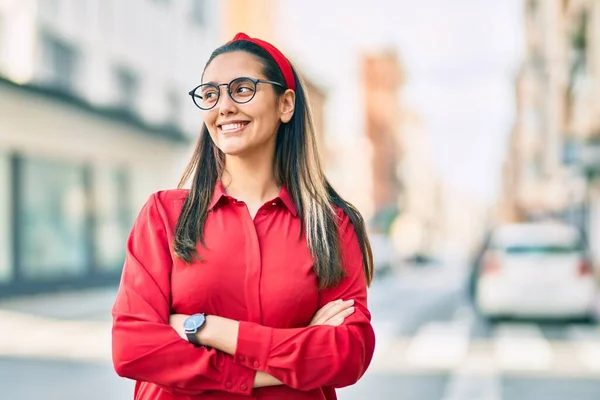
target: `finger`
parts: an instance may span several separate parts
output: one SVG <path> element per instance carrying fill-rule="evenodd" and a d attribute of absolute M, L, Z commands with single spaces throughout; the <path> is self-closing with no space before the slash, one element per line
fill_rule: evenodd
<path fill-rule="evenodd" d="M 337 305 L 344 303 L 342 299 L 337 299 L 339 300 L 331 301 L 324 306 L 320 309 L 317 312 L 318 315 L 322 315 L 325 311 L 329 310 Z"/>
<path fill-rule="evenodd" d="M 352 306 L 348 308 L 339 313 L 338 315 L 342 316 L 344 319 L 348 317 L 349 316 L 354 313 L 355 309 L 356 308 Z"/>
<path fill-rule="evenodd" d="M 340 316 L 337 316 L 330 319 L 321 325 L 338 326 L 342 324 L 344 320 L 344 318 Z"/>
<path fill-rule="evenodd" d="M 344 301 L 336 304 L 332 307 L 328 309 L 323 313 L 323 317 L 327 319 L 328 319 L 348 308 L 354 305 L 354 300 L 347 300 L 349 301 Z"/>
<path fill-rule="evenodd" d="M 340 299 L 338 300 L 332 301 L 328 303 L 320 309 L 314 315 L 312 320 L 315 321 L 322 320 L 322 317 L 325 312 L 338 304 L 340 304 L 344 302 Z"/>
<path fill-rule="evenodd" d="M 330 308 L 324 311 L 324 313 L 320 316 L 319 320 L 322 322 L 328 321 L 328 320 L 341 313 L 349 308 L 353 306 L 354 300 L 351 300 L 337 304 Z"/>
<path fill-rule="evenodd" d="M 347 308 L 352 306 L 353 302 L 349 301 L 350 302 L 343 302 L 335 305 L 324 312 L 321 318 L 323 320 L 328 320 L 340 313 Z"/>
<path fill-rule="evenodd" d="M 342 323 L 349 316 L 353 313 L 354 313 L 355 309 L 354 307 L 350 307 L 348 308 L 343 310 L 329 319 L 322 324 L 325 325 L 332 325 L 336 326 Z"/>

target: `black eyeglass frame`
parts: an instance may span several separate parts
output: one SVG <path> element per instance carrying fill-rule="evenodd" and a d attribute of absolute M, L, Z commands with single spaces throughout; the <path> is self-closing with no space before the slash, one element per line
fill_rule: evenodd
<path fill-rule="evenodd" d="M 246 104 L 250 102 L 255 96 L 257 91 L 257 85 L 260 83 L 264 83 L 278 86 L 286 90 L 285 86 L 278 82 L 267 80 L 253 78 L 247 77 L 239 77 L 232 80 L 228 83 L 215 84 L 211 83 L 207 83 L 201 84 L 195 87 L 190 91 L 188 93 L 191 97 L 195 105 L 200 109 L 205 111 L 213 109 L 218 103 L 220 99 L 221 93 L 220 86 L 226 86 L 228 95 L 235 103 L 240 104 Z M 254 90 L 252 96 L 248 100 L 244 101 L 238 101 L 233 98 L 231 91 L 231 85 L 235 82 L 240 80 L 251 81 L 254 85 Z M 215 88 L 217 93 L 217 98 L 214 104 L 210 108 L 201 107 L 196 100 L 196 97 L 202 98 L 194 93 L 201 87 L 205 87 L 208 86 Z"/>

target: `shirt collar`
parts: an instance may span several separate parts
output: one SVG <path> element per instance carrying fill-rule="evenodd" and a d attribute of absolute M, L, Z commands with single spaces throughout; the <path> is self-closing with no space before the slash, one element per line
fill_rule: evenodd
<path fill-rule="evenodd" d="M 224 197 L 229 197 L 226 193 L 222 184 L 220 180 L 216 182 L 216 184 L 212 197 L 211 201 L 209 205 L 209 210 L 213 210 L 220 200 Z"/>
<path fill-rule="evenodd" d="M 284 204 L 288 209 L 291 214 L 295 217 L 297 216 L 297 210 L 292 198 L 290 194 L 285 186 L 282 186 L 282 187 L 278 196 L 278 197 Z"/>
<path fill-rule="evenodd" d="M 295 217 L 297 216 L 297 210 L 290 194 L 285 186 L 282 186 L 278 195 L 273 201 L 280 199 L 282 203 L 286 206 L 290 213 Z M 226 193 L 221 181 L 219 180 L 216 185 L 213 194 L 211 201 L 209 205 L 209 210 L 213 210 L 222 198 L 224 197 L 231 200 L 235 200 Z"/>

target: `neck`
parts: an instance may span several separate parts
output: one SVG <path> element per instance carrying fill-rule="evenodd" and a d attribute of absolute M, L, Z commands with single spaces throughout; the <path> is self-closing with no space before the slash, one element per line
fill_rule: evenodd
<path fill-rule="evenodd" d="M 273 166 L 274 160 L 274 153 L 269 157 L 265 157 L 265 154 L 256 154 L 253 156 L 226 156 L 225 161 L 225 170 L 222 177 L 222 182 L 225 189 L 228 194 L 236 199 L 250 203 L 263 203 L 277 196 L 280 190 L 275 179 Z"/>

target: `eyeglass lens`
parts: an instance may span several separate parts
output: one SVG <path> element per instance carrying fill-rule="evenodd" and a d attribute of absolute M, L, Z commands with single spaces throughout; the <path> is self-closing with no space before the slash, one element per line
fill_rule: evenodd
<path fill-rule="evenodd" d="M 228 91 L 233 101 L 237 103 L 247 103 L 254 97 L 256 90 L 256 86 L 254 82 L 247 78 L 237 78 L 229 83 Z M 203 84 L 196 89 L 194 98 L 200 108 L 209 109 L 215 106 L 219 99 L 220 95 L 220 87 L 213 84 Z"/>

